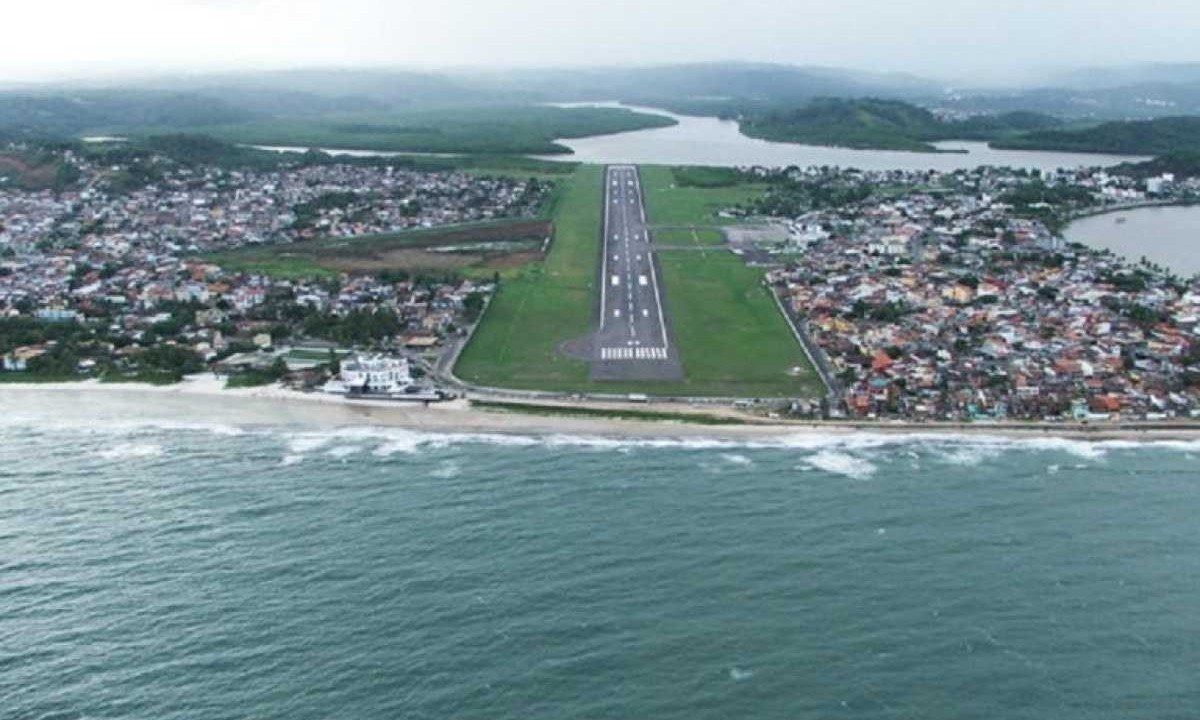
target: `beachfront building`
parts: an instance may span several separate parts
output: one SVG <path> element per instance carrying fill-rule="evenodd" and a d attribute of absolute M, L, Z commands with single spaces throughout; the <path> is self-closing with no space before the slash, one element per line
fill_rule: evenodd
<path fill-rule="evenodd" d="M 357 355 L 350 359 L 342 362 L 339 375 L 324 386 L 323 390 L 328 393 L 346 395 L 387 395 L 405 392 L 414 384 L 407 359 L 381 355 Z"/>

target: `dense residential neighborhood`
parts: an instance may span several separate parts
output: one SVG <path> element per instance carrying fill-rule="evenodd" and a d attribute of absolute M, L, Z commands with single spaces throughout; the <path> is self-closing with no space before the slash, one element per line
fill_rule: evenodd
<path fill-rule="evenodd" d="M 761 198 L 724 214 L 754 216 L 784 230 L 770 242 L 734 242 L 732 250 L 763 270 L 829 390 L 821 408 L 805 403 L 802 415 L 914 421 L 1168 419 L 1200 414 L 1200 284 L 1143 261 L 1136 263 L 1065 241 L 1060 231 L 1072 218 L 1116 208 L 1195 201 L 1199 183 L 1163 173 L 1149 178 L 1095 169 L 1044 173 L 998 168 L 936 172 L 748 168 L 738 173 L 769 188 Z M 206 368 L 230 376 L 230 385 L 288 380 L 312 388 L 323 381 L 355 351 L 383 351 L 403 364 L 406 379 L 447 370 L 461 341 L 496 288 L 495 279 L 403 270 L 291 277 L 221 267 L 220 251 L 374 235 L 537 214 L 552 190 L 551 183 L 448 171 L 421 171 L 380 164 L 303 164 L 258 170 L 150 159 L 151 173 L 136 165 L 104 164 L 64 149 L 62 161 L 76 168 L 77 180 L 64 189 L 26 190 L 0 184 L 0 338 L 5 372 L 50 378 L 90 377 L 165 382 Z M 152 180 L 127 186 L 128 175 L 140 173 Z"/>
<path fill-rule="evenodd" d="M 80 374 L 167 381 L 216 361 L 216 369 L 268 371 L 279 356 L 293 369 L 315 365 L 304 353 L 285 353 L 293 345 L 368 347 L 379 344 L 422 351 L 435 350 L 475 318 L 494 283 L 468 280 L 451 274 L 425 275 L 400 271 L 317 280 L 288 280 L 255 273 L 227 271 L 207 258 L 208 253 L 262 243 L 290 243 L 312 238 L 354 237 L 536 214 L 550 185 L 452 172 L 423 172 L 390 167 L 325 164 L 258 172 L 180 165 L 159 158 L 160 179 L 144 187 L 118 193 L 109 186 L 129 169 L 121 166 L 101 167 L 67 151 L 63 160 L 80 169 L 77 187 L 59 192 L 0 189 L 0 307 L 5 369 L 62 377 Z"/>
<path fill-rule="evenodd" d="M 1100 171 L 1061 172 L 1038 178 L 1035 197 L 1030 177 L 997 168 L 941 176 L 935 174 L 798 171 L 801 183 L 811 174 L 827 184 L 887 186 L 904 189 L 886 201 L 873 198 L 790 218 L 786 267 L 771 270 L 769 279 L 815 347 L 834 387 L 831 413 L 861 418 L 895 417 L 915 420 L 1042 419 L 1161 419 L 1196 416 L 1200 398 L 1200 281 L 1179 279 L 1163 269 L 1067 243 L 1047 226 L 1072 215 L 1168 197 L 1184 198 L 1196 192 L 1196 184 L 1159 176 L 1145 183 Z"/>

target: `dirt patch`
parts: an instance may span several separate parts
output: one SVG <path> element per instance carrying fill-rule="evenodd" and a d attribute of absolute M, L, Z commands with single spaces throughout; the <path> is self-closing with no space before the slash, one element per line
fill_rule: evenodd
<path fill-rule="evenodd" d="M 321 259 L 329 258 L 340 260 L 348 256 L 364 256 L 376 258 L 394 251 L 478 244 L 511 242 L 535 240 L 540 242 L 553 233 L 553 226 L 549 223 L 538 221 L 528 221 L 486 226 L 413 231 L 388 235 L 343 240 L 333 244 L 329 240 L 291 245 L 289 252 L 309 253 Z"/>
<path fill-rule="evenodd" d="M 359 256 L 347 256 L 322 259 L 321 264 L 337 271 L 355 273 L 367 273 L 385 270 L 454 270 L 472 266 L 482 261 L 483 256 L 461 253 L 439 253 L 416 249 L 406 249 L 377 253 L 373 257 Z"/>

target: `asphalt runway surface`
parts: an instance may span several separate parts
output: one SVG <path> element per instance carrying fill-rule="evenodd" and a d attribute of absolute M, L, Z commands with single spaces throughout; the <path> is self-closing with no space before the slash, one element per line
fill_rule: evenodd
<path fill-rule="evenodd" d="M 635 166 L 617 165 L 606 168 L 603 258 L 601 264 L 599 315 L 598 327 L 592 342 L 592 378 L 602 380 L 675 380 L 682 376 L 677 353 L 672 343 L 668 317 L 664 304 L 661 277 L 647 224 L 640 176 Z"/>

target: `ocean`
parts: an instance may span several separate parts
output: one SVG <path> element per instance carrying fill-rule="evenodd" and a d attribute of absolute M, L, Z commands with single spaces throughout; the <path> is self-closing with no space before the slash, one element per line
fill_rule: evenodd
<path fill-rule="evenodd" d="M 800 436 L 755 442 L 459 435 L 366 427 L 252 426 L 114 419 L 91 423 L 30 415 L 0 418 L 0 719 L 60 719 L 603 718 L 958 718 L 1193 718 L 1200 715 L 1200 443 L 1143 443 L 904 436 Z"/>

